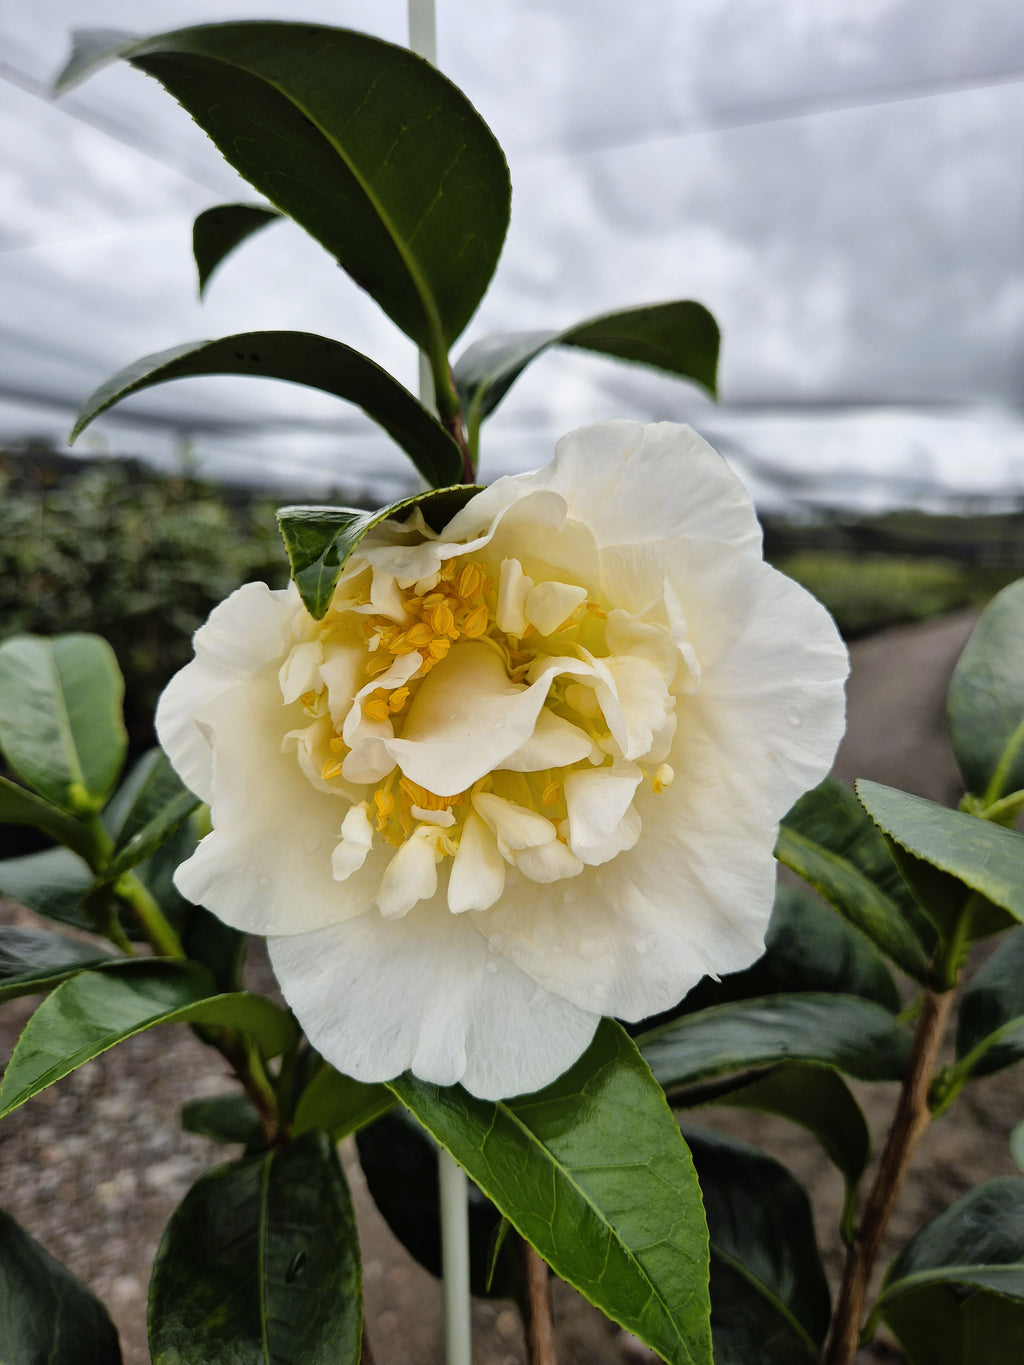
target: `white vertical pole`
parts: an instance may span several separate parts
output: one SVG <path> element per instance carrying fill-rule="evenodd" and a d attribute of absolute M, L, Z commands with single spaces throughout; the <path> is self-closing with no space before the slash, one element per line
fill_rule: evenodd
<path fill-rule="evenodd" d="M 442 1242 L 445 1355 L 446 1365 L 472 1365 L 470 1295 L 468 1194 L 466 1175 L 444 1149 L 439 1149 L 438 1171 Z M 411 50 L 437 65 L 435 0 L 408 0 L 409 45 Z M 419 389 L 424 405 L 434 407 L 434 392 L 432 374 L 427 357 L 421 352 L 419 356 Z"/>

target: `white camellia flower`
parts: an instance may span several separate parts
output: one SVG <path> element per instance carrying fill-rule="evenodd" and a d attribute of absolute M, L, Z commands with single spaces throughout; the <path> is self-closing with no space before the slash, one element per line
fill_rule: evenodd
<path fill-rule="evenodd" d="M 175 877 L 181 892 L 241 930 L 269 936 L 271 961 L 285 995 L 314 1045 L 342 1072 L 373 1082 L 405 1072 L 490 1099 L 534 1090 L 553 1080 L 584 1052 L 602 1014 L 633 1021 L 673 1006 L 703 975 L 735 972 L 759 957 L 774 895 L 777 823 L 797 797 L 827 774 L 843 729 L 847 654 L 829 615 L 810 595 L 762 561 L 760 529 L 745 490 L 714 450 L 687 428 L 611 421 L 566 435 L 546 470 L 500 480 L 471 499 L 438 536 L 419 517 L 382 523 L 357 546 L 321 622 L 308 615 L 295 590 L 248 583 L 221 604 L 195 636 L 196 658 L 171 681 L 157 711 L 158 736 L 183 780 L 211 806 L 213 829 Z"/>

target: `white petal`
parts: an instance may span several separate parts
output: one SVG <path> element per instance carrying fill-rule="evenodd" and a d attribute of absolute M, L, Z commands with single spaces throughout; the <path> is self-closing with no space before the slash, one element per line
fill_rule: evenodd
<path fill-rule="evenodd" d="M 505 853 L 540 846 L 552 842 L 556 837 L 556 829 L 551 821 L 529 809 L 492 793 L 476 793 L 472 799 L 474 808 L 497 839 L 499 848 Z"/>
<path fill-rule="evenodd" d="M 269 940 L 272 965 L 286 998 L 315 1047 L 338 1069 L 368 1083 L 391 1079 L 409 1069 L 426 1081 L 444 1086 L 460 1082 L 473 1094 L 489 1100 L 533 1091 L 552 1082 L 584 1052 L 599 1021 L 596 1012 L 578 1009 L 546 991 L 496 953 L 489 953 L 486 940 L 470 919 L 434 904 L 420 907 L 399 922 L 368 915 L 332 929 L 295 938 Z"/>
<path fill-rule="evenodd" d="M 283 715 L 276 663 L 272 661 L 262 672 L 207 702 L 198 712 L 198 722 L 205 727 L 215 755 L 211 786 L 212 831 L 175 873 L 175 883 L 188 899 L 206 906 L 226 922 L 246 932 L 290 934 L 336 922 L 369 909 L 384 865 L 376 851 L 342 886 L 332 879 L 331 857 L 339 836 L 339 801 L 310 784 L 292 750 L 282 751 L 278 738 Z M 266 742 L 254 742 L 253 737 L 266 737 Z"/>
<path fill-rule="evenodd" d="M 604 863 L 635 843 L 640 832 L 638 816 L 628 824 L 628 828 L 623 829 L 623 823 L 631 810 L 634 795 L 643 777 L 641 770 L 632 763 L 616 763 L 611 767 L 574 771 L 565 776 L 564 789 L 571 835 L 570 845 L 574 854 L 584 863 L 594 866 Z M 627 844 L 622 841 L 623 834 L 631 840 Z"/>
<path fill-rule="evenodd" d="M 342 644 L 331 642 L 325 647 L 323 663 L 320 668 L 320 677 L 327 689 L 330 715 L 334 726 L 340 729 L 350 711 L 356 692 L 365 685 L 365 665 L 369 654 L 364 644 Z"/>
<path fill-rule="evenodd" d="M 532 579 L 524 573 L 522 565 L 518 559 L 506 558 L 501 562 L 495 619 L 498 629 L 516 637 L 523 636 L 529 624 L 525 612 L 525 605 L 534 585 Z"/>
<path fill-rule="evenodd" d="M 402 918 L 420 901 L 430 899 L 437 890 L 437 867 L 441 854 L 438 844 L 438 835 L 442 833 L 436 826 L 419 826 L 394 854 L 383 875 L 376 902 L 381 915 L 389 919 Z"/>
<path fill-rule="evenodd" d="M 320 684 L 319 667 L 323 660 L 324 651 L 321 640 L 311 640 L 296 645 L 289 653 L 279 672 L 279 680 L 283 701 L 287 704 L 294 702 L 305 693 L 315 689 Z"/>
<path fill-rule="evenodd" d="M 526 743 L 501 762 L 501 769 L 506 771 L 525 772 L 542 771 L 549 768 L 567 767 L 590 755 L 593 745 L 588 735 L 570 722 L 545 708 L 540 711 L 535 728 Z M 595 704 L 596 714 L 601 713 Z"/>
<path fill-rule="evenodd" d="M 663 672 L 647 659 L 631 654 L 608 658 L 604 663 L 614 682 L 615 694 L 625 725 L 624 738 L 613 725 L 611 729 L 627 759 L 642 758 L 651 751 L 655 737 L 666 724 L 675 704 L 667 689 Z M 611 727 L 613 717 L 606 712 L 606 717 Z"/>
<path fill-rule="evenodd" d="M 362 867 L 372 846 L 374 830 L 369 817 L 368 804 L 364 801 L 350 807 L 341 825 L 341 840 L 334 849 L 331 862 L 332 875 L 335 881 L 344 881 Z"/>
<path fill-rule="evenodd" d="M 583 863 L 557 838 L 545 844 L 527 847 L 514 853 L 514 864 L 522 874 L 537 884 L 546 884 L 579 875 L 583 869 Z"/>
<path fill-rule="evenodd" d="M 434 810 L 412 805 L 410 809 L 414 818 L 420 821 L 431 823 L 443 828 L 451 828 L 455 823 L 455 814 L 449 809 L 442 809 Z"/>
<path fill-rule="evenodd" d="M 217 606 L 194 637 L 195 658 L 172 679 L 158 701 L 155 724 L 158 738 L 183 782 L 205 801 L 209 802 L 212 764 L 209 742 L 195 724 L 196 711 L 206 702 L 274 660 L 280 662 L 287 650 L 291 625 L 303 610 L 294 584 L 281 591 L 271 591 L 263 582 L 245 584 Z"/>
<path fill-rule="evenodd" d="M 449 910 L 456 914 L 471 910 L 485 910 L 495 903 L 504 888 L 506 876 L 506 864 L 499 851 L 495 837 L 475 812 L 470 812 L 466 819 L 451 870 L 447 896 Z"/>
<path fill-rule="evenodd" d="M 550 635 L 571 616 L 573 612 L 587 599 L 587 588 L 555 581 L 538 582 L 527 595 L 524 607 L 525 618 L 544 636 Z"/>
<path fill-rule="evenodd" d="M 600 546 L 604 546 L 697 535 L 728 542 L 750 554 L 760 554 L 761 532 L 748 494 L 725 460 L 690 428 L 666 422 L 645 426 L 628 421 L 607 421 L 570 432 L 557 443 L 554 462 L 535 476 L 538 482 L 565 495 L 571 517 L 590 525 Z"/>
<path fill-rule="evenodd" d="M 409 778 L 438 795 L 455 795 L 465 790 L 484 775 L 504 765 L 531 737 L 551 683 L 546 679 L 537 686 L 525 687 L 509 683 L 502 658 L 487 644 L 472 641 L 459 644 L 427 675 L 410 705 L 402 737 L 387 741 L 387 750 Z"/>

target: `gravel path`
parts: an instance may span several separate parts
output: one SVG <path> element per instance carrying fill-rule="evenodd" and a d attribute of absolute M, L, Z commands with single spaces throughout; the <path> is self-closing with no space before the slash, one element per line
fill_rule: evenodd
<path fill-rule="evenodd" d="M 101 1296 L 121 1330 L 126 1365 L 146 1365 L 145 1304 L 149 1267 L 166 1220 L 193 1180 L 223 1157 L 213 1143 L 181 1132 L 176 1115 L 185 1099 L 231 1089 L 225 1067 L 182 1026 L 144 1033 L 82 1068 L 0 1123 L 0 1204 Z M 975 619 L 970 612 L 922 626 L 893 630 L 854 645 L 849 701 L 850 727 L 836 769 L 846 782 L 863 775 L 949 803 L 959 792 L 956 770 L 943 730 L 944 695 L 949 673 Z M 1024 1074 L 1018 1069 L 974 1084 L 954 1112 L 927 1132 L 893 1222 L 892 1252 L 921 1224 L 980 1179 L 1013 1171 L 1006 1144 L 1009 1131 L 1024 1115 Z M 378 1365 L 437 1365 L 442 1360 L 439 1286 L 393 1240 L 367 1196 L 351 1147 L 343 1153 L 353 1188 L 363 1241 L 367 1326 Z M 715 1110 L 700 1121 L 757 1142 L 791 1166 L 812 1190 L 825 1264 L 834 1278 L 841 1266 L 835 1231 L 841 1195 L 840 1179 L 816 1145 L 781 1120 Z M 555 1287 L 561 1365 L 605 1365 L 654 1359 L 563 1285 Z M 477 1303 L 474 1310 L 476 1365 L 520 1365 L 524 1358 L 519 1314 L 507 1303 Z M 894 1086 L 855 1086 L 875 1135 L 880 1136 L 891 1113 Z M 0 1056 L 6 1056 L 35 1001 L 19 999 L 0 1014 Z M 883 1343 L 863 1354 L 863 1362 L 894 1361 L 898 1355 Z M 0 911 L 6 922 L 32 923 L 32 917 L 7 903 Z"/>

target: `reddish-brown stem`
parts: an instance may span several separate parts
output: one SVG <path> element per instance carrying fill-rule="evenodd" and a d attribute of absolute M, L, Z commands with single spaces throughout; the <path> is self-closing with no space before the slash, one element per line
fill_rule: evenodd
<path fill-rule="evenodd" d="M 444 419 L 443 424 L 458 446 L 462 457 L 462 463 L 461 482 L 467 484 L 475 483 L 476 472 L 472 455 L 469 449 L 467 438 L 461 412 L 457 412 L 450 417 Z"/>
<path fill-rule="evenodd" d="M 557 1365 L 557 1359 L 548 1267 L 534 1248 L 525 1239 L 522 1243 L 522 1263 L 524 1283 L 525 1327 L 528 1365 Z"/>
<path fill-rule="evenodd" d="M 895 1113 L 854 1243 L 849 1250 L 829 1340 L 823 1365 L 851 1365 L 858 1346 L 869 1279 L 917 1142 L 929 1123 L 928 1095 L 945 1022 L 953 1000 L 953 991 L 938 993 L 925 989 L 912 1041 L 910 1060 Z"/>

